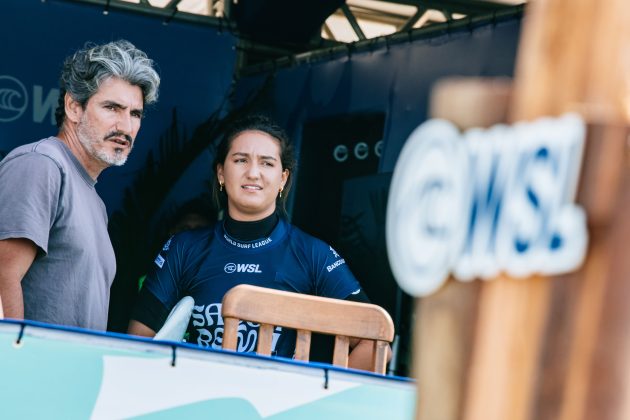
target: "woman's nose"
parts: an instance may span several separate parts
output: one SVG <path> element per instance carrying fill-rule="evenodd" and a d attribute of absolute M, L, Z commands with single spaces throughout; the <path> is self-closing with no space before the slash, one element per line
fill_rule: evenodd
<path fill-rule="evenodd" d="M 248 166 L 247 175 L 251 178 L 258 178 L 260 174 L 260 168 L 258 164 L 254 162 L 249 165 Z"/>

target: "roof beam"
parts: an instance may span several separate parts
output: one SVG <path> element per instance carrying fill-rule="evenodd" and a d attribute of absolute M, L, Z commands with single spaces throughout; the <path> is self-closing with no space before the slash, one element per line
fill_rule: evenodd
<path fill-rule="evenodd" d="M 359 40 L 365 40 L 366 37 L 358 23 L 355 17 L 346 3 L 342 3 L 341 9 L 352 28 L 357 36 Z"/>

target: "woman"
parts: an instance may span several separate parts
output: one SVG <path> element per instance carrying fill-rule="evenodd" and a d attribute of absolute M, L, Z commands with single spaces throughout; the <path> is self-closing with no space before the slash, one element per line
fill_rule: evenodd
<path fill-rule="evenodd" d="M 189 341 L 206 347 L 221 348 L 223 329 L 221 302 L 225 293 L 234 286 L 245 283 L 276 289 L 356 301 L 368 301 L 358 283 L 341 257 L 327 244 L 304 233 L 286 221 L 284 204 L 291 186 L 294 163 L 293 152 L 285 132 L 264 116 L 249 116 L 237 122 L 225 136 L 217 150 L 215 165 L 217 181 L 213 187 L 213 194 L 219 205 L 225 212 L 225 220 L 211 228 L 181 233 L 168 240 L 155 261 L 155 270 L 147 277 L 129 326 L 129 334 L 153 336 L 163 324 L 172 307 L 184 296 L 190 295 L 195 299 L 195 305 L 189 326 Z M 357 340 L 351 342 L 350 368 L 370 369 L 372 346 L 369 342 Z M 295 334 L 276 327 L 273 343 L 273 354 L 286 357 L 292 357 Z M 238 350 L 247 352 L 256 350 L 257 324 L 243 322 L 239 329 L 244 339 L 239 341 Z"/>

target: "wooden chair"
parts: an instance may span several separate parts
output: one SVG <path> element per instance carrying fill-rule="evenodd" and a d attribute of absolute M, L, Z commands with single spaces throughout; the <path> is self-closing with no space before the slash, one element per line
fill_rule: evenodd
<path fill-rule="evenodd" d="M 296 329 L 297 335 L 294 359 L 308 361 L 311 341 L 311 331 L 335 336 L 333 365 L 348 367 L 349 345 L 349 338 L 367 339 L 374 341 L 374 357 L 371 370 L 384 375 L 386 367 L 388 343 L 392 342 L 394 335 L 394 327 L 390 315 L 382 308 L 375 305 L 294 293 L 247 285 L 240 285 L 230 289 L 223 298 L 222 313 L 224 324 L 223 349 L 236 350 L 238 325 L 240 320 L 260 323 L 256 353 L 270 356 L 274 326 Z"/>

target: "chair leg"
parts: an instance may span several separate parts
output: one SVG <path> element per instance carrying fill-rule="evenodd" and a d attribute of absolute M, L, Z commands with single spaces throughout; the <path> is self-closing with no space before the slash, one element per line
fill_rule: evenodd
<path fill-rule="evenodd" d="M 223 341 L 222 345 L 223 349 L 228 350 L 236 351 L 237 343 L 237 337 L 239 321 L 238 319 L 225 317 L 224 320 L 224 326 Z"/>
<path fill-rule="evenodd" d="M 311 331 L 305 330 L 297 330 L 297 334 L 295 352 L 294 359 L 304 361 L 308 361 L 310 356 L 311 335 Z"/>
<path fill-rule="evenodd" d="M 375 373 L 386 374 L 387 357 L 387 353 L 388 343 L 383 341 L 374 341 L 374 351 L 373 370 Z"/>
<path fill-rule="evenodd" d="M 335 341 L 333 359 L 333 365 L 340 366 L 346 368 L 348 367 L 349 345 L 349 337 L 345 336 L 336 336 Z"/>
<path fill-rule="evenodd" d="M 269 356 L 271 355 L 274 326 L 269 324 L 260 324 L 259 331 L 257 349 L 257 353 L 263 355 Z"/>

